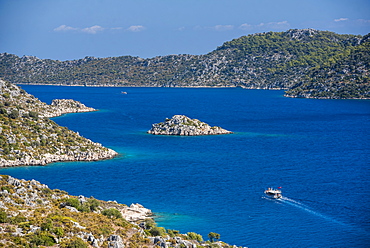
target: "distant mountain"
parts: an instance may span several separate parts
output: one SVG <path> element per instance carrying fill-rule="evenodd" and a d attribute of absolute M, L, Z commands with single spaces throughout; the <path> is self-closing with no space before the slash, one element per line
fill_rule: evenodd
<path fill-rule="evenodd" d="M 241 37 L 225 43 L 210 53 L 203 55 L 176 55 L 162 56 L 146 59 L 128 56 L 103 58 L 86 57 L 80 60 L 66 61 L 49 60 L 28 56 L 20 57 L 6 53 L 0 54 L 0 77 L 13 83 L 109 86 L 187 87 L 239 87 L 255 89 L 287 89 L 286 96 L 293 97 L 334 98 L 370 98 L 370 86 L 369 81 L 370 57 L 369 36 L 342 35 L 331 32 L 308 29 L 281 31 L 255 34 Z"/>

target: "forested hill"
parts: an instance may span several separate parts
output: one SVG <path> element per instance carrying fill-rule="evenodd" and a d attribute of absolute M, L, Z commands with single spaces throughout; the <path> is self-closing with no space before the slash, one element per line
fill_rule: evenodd
<path fill-rule="evenodd" d="M 336 98 L 370 98 L 369 72 L 370 66 L 370 53 L 369 36 L 342 35 L 331 32 L 308 29 L 301 30 L 289 30 L 285 32 L 272 32 L 256 34 L 241 37 L 225 43 L 210 53 L 203 55 L 176 55 L 162 56 L 146 59 L 129 56 L 102 58 L 87 57 L 83 59 L 70 61 L 63 61 L 40 59 L 30 56 L 20 57 L 6 53 L 0 54 L 0 77 L 13 83 L 52 84 L 64 85 L 127 86 L 182 87 L 236 87 L 266 89 L 286 89 L 286 96 L 295 97 Z"/>

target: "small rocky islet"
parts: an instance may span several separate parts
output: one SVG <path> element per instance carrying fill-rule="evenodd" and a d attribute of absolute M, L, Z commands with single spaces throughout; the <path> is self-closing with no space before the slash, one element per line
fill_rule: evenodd
<path fill-rule="evenodd" d="M 170 119 L 166 118 L 164 122 L 153 124 L 151 129 L 147 133 L 155 135 L 166 135 L 189 136 L 213 135 L 227 134 L 231 134 L 232 132 L 217 126 L 212 127 L 206 123 L 201 121 L 197 119 L 192 119 L 184 115 L 175 115 Z"/>

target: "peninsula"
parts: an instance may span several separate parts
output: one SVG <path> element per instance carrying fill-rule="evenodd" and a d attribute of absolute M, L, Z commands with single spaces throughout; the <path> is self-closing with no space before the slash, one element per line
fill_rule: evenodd
<path fill-rule="evenodd" d="M 17 86 L 13 84 L 0 80 L 0 167 L 38 165 L 45 165 L 52 162 L 69 161 L 93 161 L 111 158 L 117 155 L 115 151 L 104 147 L 100 144 L 83 137 L 76 133 L 64 127 L 60 126 L 48 118 L 61 115 L 67 113 L 95 111 L 95 109 L 88 107 L 81 103 L 70 99 L 62 99 L 54 100 L 50 106 L 36 98 Z"/>
<path fill-rule="evenodd" d="M 45 110 L 43 114 L 45 117 L 54 117 L 69 113 L 75 113 L 88 112 L 97 111 L 96 109 L 89 107 L 86 106 L 80 102 L 72 99 L 54 99 L 47 109 L 46 107 Z"/>
<path fill-rule="evenodd" d="M 159 247 L 187 248 L 200 247 L 209 248 L 213 247 L 236 248 L 220 241 L 215 241 L 213 237 L 220 237 L 212 233 L 208 235 L 211 240 L 204 242 L 201 235 L 193 232 L 182 234 L 176 230 L 167 230 L 156 225 L 151 211 L 139 204 L 133 204 L 129 206 L 112 201 L 103 201 L 90 197 L 70 195 L 66 192 L 58 189 L 51 189 L 46 185 L 34 180 L 20 180 L 7 175 L 0 175 L 0 247 L 61 247 L 65 248 L 74 247 L 85 248 L 92 247 L 96 248 L 103 247 L 119 248 L 130 247 L 146 247 L 150 248 Z"/>
<path fill-rule="evenodd" d="M 190 136 L 211 135 L 228 134 L 232 133 L 232 132 L 217 126 L 212 127 L 209 125 L 196 119 L 192 119 L 186 116 L 182 115 L 175 115 L 170 119 L 166 119 L 164 122 L 153 124 L 151 129 L 147 132 L 150 134 L 159 135 L 167 135 Z"/>

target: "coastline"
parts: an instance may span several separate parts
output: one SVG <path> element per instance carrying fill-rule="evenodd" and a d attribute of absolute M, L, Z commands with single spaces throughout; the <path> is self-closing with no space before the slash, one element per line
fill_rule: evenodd
<path fill-rule="evenodd" d="M 106 151 L 99 152 L 84 152 L 77 154 L 64 154 L 60 155 L 56 154 L 51 154 L 49 153 L 41 155 L 37 158 L 30 156 L 26 156 L 21 159 L 7 160 L 0 158 L 0 168 L 5 167 L 31 166 L 44 166 L 51 163 L 58 162 L 68 162 L 87 161 L 85 162 L 92 161 L 97 161 L 102 160 L 111 159 L 118 155 L 117 152 L 109 148 L 105 148 Z M 99 143 L 94 143 L 97 144 Z"/>
<path fill-rule="evenodd" d="M 286 88 L 276 87 L 278 88 L 259 87 L 235 86 L 179 86 L 154 86 L 148 85 L 144 86 L 126 85 L 107 84 L 101 85 L 93 85 L 85 84 L 87 85 L 79 84 L 75 85 L 59 84 L 47 84 L 39 83 L 41 84 L 27 83 L 19 83 L 15 85 L 24 86 L 30 85 L 33 86 L 48 86 L 79 87 L 94 87 L 98 88 L 101 87 L 124 88 L 185 88 L 203 89 L 213 88 L 218 89 L 235 88 L 239 88 L 249 90 L 272 90 L 277 91 L 281 90 L 285 91 L 290 89 Z M 330 100 L 328 99 L 337 100 L 369 100 L 370 98 L 351 98 L 329 97 L 313 97 L 308 95 L 306 96 L 293 95 L 289 95 L 285 93 L 283 96 L 289 98 L 294 98 L 317 99 L 325 99 Z"/>
<path fill-rule="evenodd" d="M 237 247 L 218 240 L 221 235 L 211 232 L 208 236 L 210 241 L 204 241 L 202 235 L 192 232 L 183 233 L 179 231 L 167 229 L 158 226 L 153 217 L 154 213 L 149 209 L 138 203 L 132 203 L 128 205 L 109 200 L 107 201 L 81 195 L 71 195 L 67 192 L 59 189 L 50 189 L 49 186 L 33 179 L 32 180 L 18 179 L 8 175 L 0 175 L 0 192 L 2 196 L 0 200 L 0 244 L 7 247 L 17 247 L 22 239 L 21 247 L 45 247 L 113 247 L 118 248 L 135 247 L 139 244 L 143 247 L 171 247 L 175 248 L 184 247 L 190 248 L 199 247 L 210 248 L 214 247 L 235 248 Z M 75 239 L 79 240 L 79 246 L 75 246 Z M 210 234 L 218 235 L 213 238 Z"/>
<path fill-rule="evenodd" d="M 155 244 L 165 248 L 170 239 L 165 229 L 159 234 L 151 210 L 138 203 L 133 203 L 129 206 L 113 201 L 105 201 L 81 195 L 77 196 L 70 195 L 66 192 L 58 189 L 50 189 L 47 185 L 33 179 L 28 181 L 5 175 L 0 175 L 0 192 L 3 197 L 0 200 L 0 211 L 1 215 L 0 230 L 0 243 L 12 247 L 19 243 L 20 236 L 22 240 L 22 245 L 35 244 L 35 237 L 45 241 L 46 234 L 49 238 L 47 243 L 37 243 L 37 248 L 41 245 L 57 247 L 78 247 L 76 246 L 64 246 L 72 239 L 77 237 L 85 244 L 94 247 L 115 247 L 120 248 L 140 242 L 145 243 L 148 248 Z M 190 239 L 178 232 L 177 242 L 184 244 L 180 247 L 195 247 L 200 244 L 200 240 L 194 238 Z M 23 221 L 15 221 L 15 216 Z"/>
<path fill-rule="evenodd" d="M 46 84 L 42 83 L 38 84 L 32 83 L 18 83 L 15 85 L 24 86 L 22 85 L 42 86 L 57 86 L 76 87 L 112 87 L 121 88 L 119 87 L 126 88 L 243 88 L 245 87 L 237 86 L 153 86 L 149 85 L 145 86 L 125 85 L 109 84 L 100 85 L 78 84 L 71 85 L 65 84 Z M 258 89 L 256 88 L 250 88 L 252 89 Z M 250 89 L 249 88 L 245 88 L 248 89 Z"/>
<path fill-rule="evenodd" d="M 35 165 L 45 165 L 53 162 L 76 161 L 96 161 L 115 157 L 118 153 L 111 149 L 103 147 L 100 143 L 94 142 L 65 127 L 60 126 L 48 118 L 55 117 L 70 113 L 92 112 L 98 110 L 86 106 L 81 102 L 71 99 L 54 99 L 50 105 L 46 104 L 20 88 L 13 84 L 0 80 L 0 116 L 0 145 L 0 167 L 28 166 Z"/>

